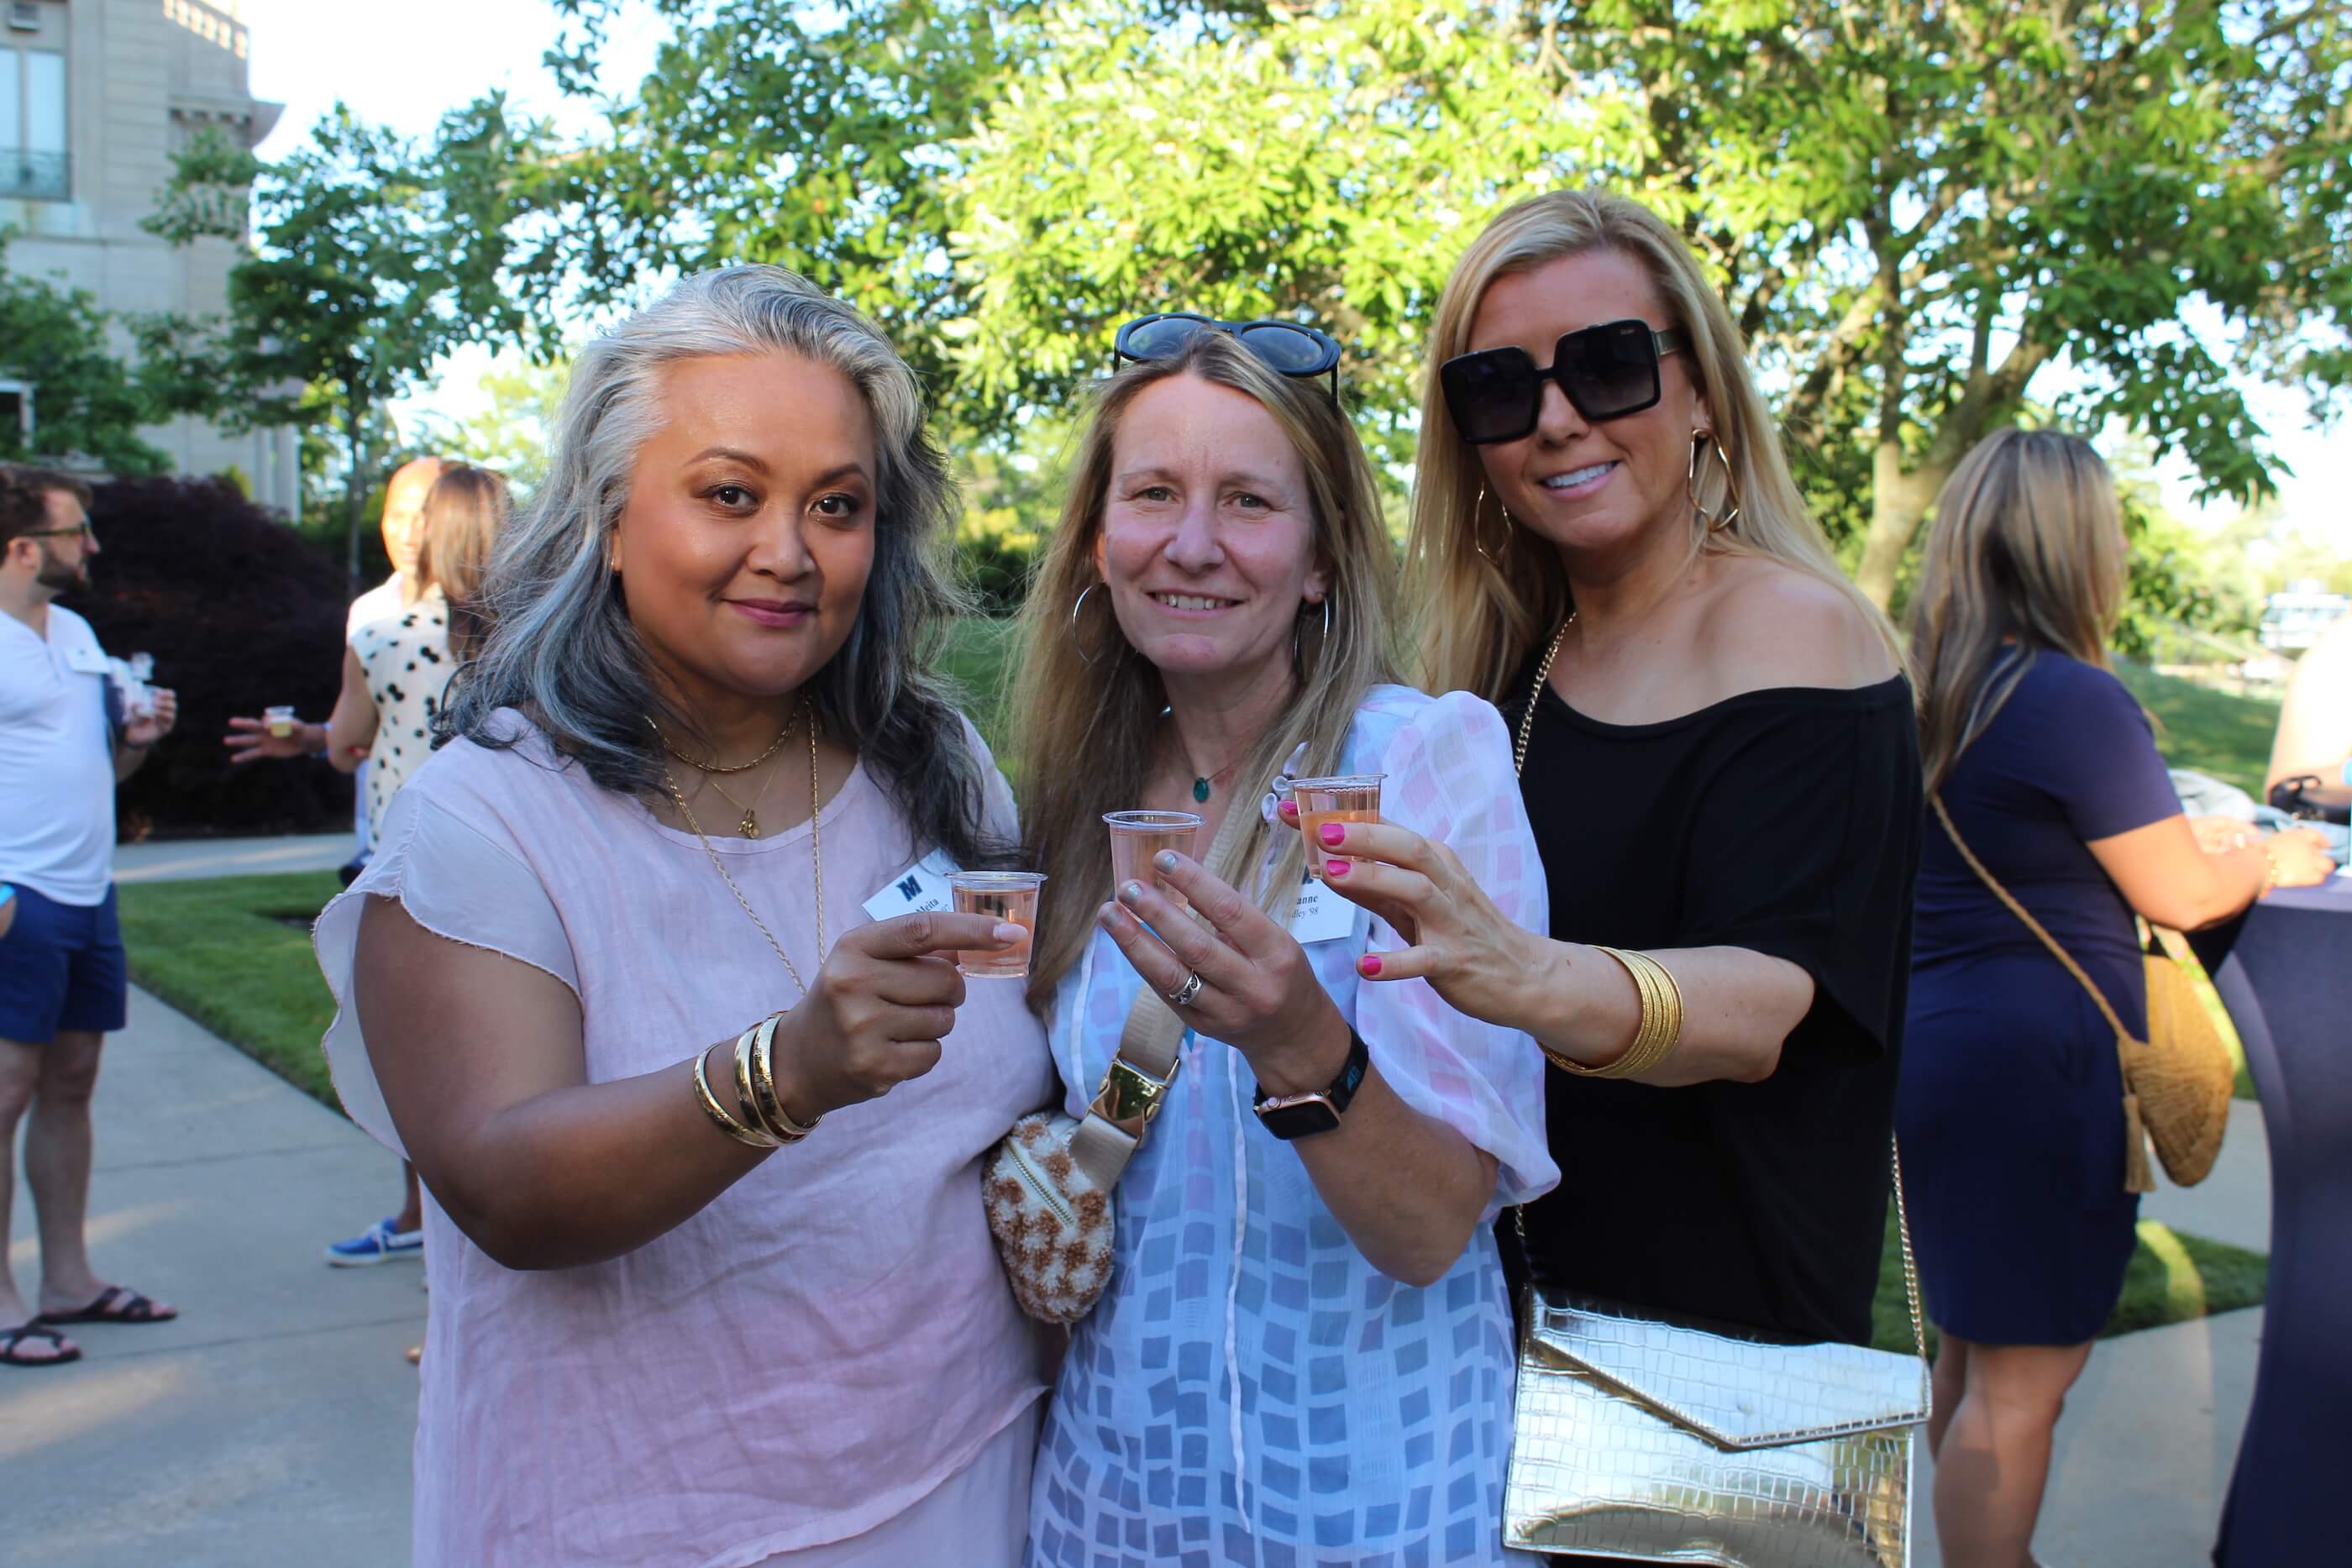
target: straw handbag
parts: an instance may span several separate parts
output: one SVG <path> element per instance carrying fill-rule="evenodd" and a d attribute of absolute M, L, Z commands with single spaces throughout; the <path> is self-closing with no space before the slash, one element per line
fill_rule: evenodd
<path fill-rule="evenodd" d="M 2226 1132 L 2235 1070 L 2231 1054 L 2182 965 L 2171 955 L 2179 935 L 2157 928 L 2142 941 L 2147 995 L 2147 1040 L 2132 1038 L 2101 991 L 2042 925 L 2014 899 L 1968 848 L 1937 793 L 1929 794 L 1930 804 L 1958 852 L 1979 880 L 2039 940 L 2087 992 L 2116 1035 L 2122 1075 L 2126 1124 L 2126 1191 L 2146 1193 L 2156 1187 L 2146 1151 L 2150 1140 L 2170 1180 L 2183 1187 L 2198 1184 L 2210 1172 Z"/>

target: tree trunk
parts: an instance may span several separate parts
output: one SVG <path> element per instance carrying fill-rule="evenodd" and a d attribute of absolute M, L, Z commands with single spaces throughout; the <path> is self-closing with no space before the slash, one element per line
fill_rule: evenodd
<path fill-rule="evenodd" d="M 1884 611 L 1890 605 L 1903 563 L 1931 504 L 1949 474 L 1950 465 L 1929 461 L 1908 472 L 1903 469 L 1899 447 L 1883 444 L 1874 454 L 1872 516 L 1865 533 L 1864 551 L 1854 577 L 1858 587 Z"/>
<path fill-rule="evenodd" d="M 350 594 L 354 599 L 363 591 L 360 562 L 360 547 L 364 503 L 368 490 L 366 454 L 363 441 L 364 415 L 355 399 L 345 403 L 346 431 L 351 457 L 347 478 L 345 502 L 347 538 L 347 573 Z"/>

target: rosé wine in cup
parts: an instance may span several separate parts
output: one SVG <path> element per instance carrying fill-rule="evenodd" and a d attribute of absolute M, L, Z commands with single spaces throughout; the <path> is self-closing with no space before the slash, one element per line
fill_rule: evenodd
<path fill-rule="evenodd" d="M 1042 873 L 1018 872 L 960 871 L 949 875 L 956 913 L 983 915 L 1021 927 L 1024 934 L 1034 934 L 1040 889 L 1046 879 Z M 1032 947 L 1032 935 L 1027 935 L 1008 948 L 995 951 L 966 950 L 956 953 L 957 968 L 965 977 L 978 978 L 1016 978 L 1027 977 Z"/>
<path fill-rule="evenodd" d="M 1189 902 L 1171 885 L 1164 885 L 1154 866 L 1155 858 L 1165 849 L 1190 856 L 1193 854 L 1198 833 L 1205 819 L 1192 812 L 1139 810 L 1108 813 L 1103 817 L 1110 834 L 1113 878 L 1112 897 L 1130 880 L 1158 890 L 1180 909 L 1190 913 Z"/>
<path fill-rule="evenodd" d="M 1328 881 L 1323 863 L 1333 852 L 1320 841 L 1318 831 L 1326 822 L 1376 823 L 1381 820 L 1381 798 L 1384 774 L 1297 779 L 1291 783 L 1292 797 L 1306 841 L 1308 866 L 1318 880 Z"/>

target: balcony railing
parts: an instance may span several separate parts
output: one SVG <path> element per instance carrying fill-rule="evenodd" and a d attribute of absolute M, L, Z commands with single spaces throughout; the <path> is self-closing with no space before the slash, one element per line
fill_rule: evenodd
<path fill-rule="evenodd" d="M 70 155 L 63 152 L 48 152 L 0 148 L 0 199 L 64 201 L 70 198 Z"/>

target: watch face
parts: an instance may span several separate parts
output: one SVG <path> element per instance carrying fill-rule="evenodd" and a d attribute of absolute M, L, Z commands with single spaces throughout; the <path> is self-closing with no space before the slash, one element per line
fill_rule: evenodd
<path fill-rule="evenodd" d="M 1260 1119 L 1270 1133 L 1286 1141 L 1335 1130 L 1340 1125 L 1340 1115 L 1325 1098 L 1318 1095 L 1302 1098 L 1296 1103 L 1273 1106 L 1258 1111 Z"/>

